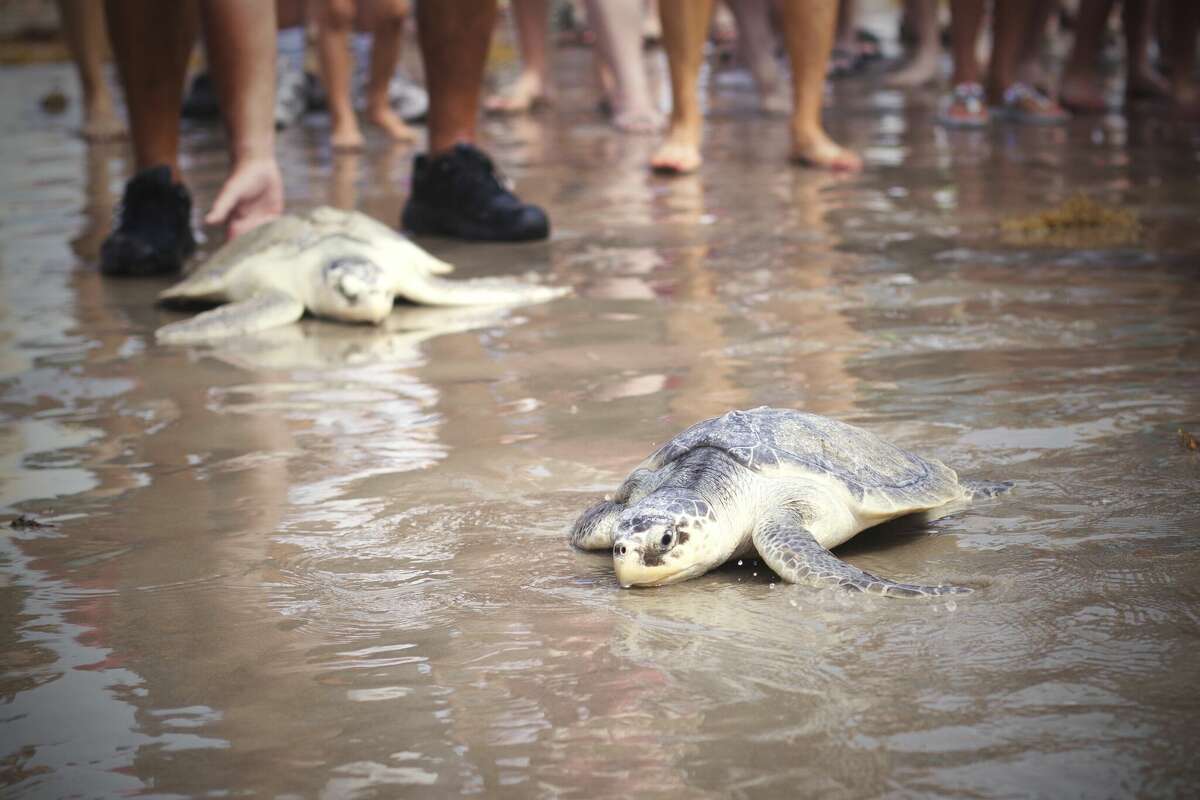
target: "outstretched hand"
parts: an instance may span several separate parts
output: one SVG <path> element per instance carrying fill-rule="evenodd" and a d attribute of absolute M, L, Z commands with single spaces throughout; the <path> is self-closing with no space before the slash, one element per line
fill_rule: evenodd
<path fill-rule="evenodd" d="M 205 219 L 205 223 L 210 225 L 225 224 L 228 239 L 234 239 L 257 226 L 278 217 L 283 212 L 283 189 L 281 175 L 275 158 L 261 158 L 242 161 L 235 166 L 222 187 Z"/>

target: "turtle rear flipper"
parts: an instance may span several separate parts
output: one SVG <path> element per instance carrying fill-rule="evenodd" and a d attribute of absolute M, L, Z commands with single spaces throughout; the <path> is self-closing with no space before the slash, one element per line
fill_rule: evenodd
<path fill-rule="evenodd" d="M 295 322 L 302 317 L 305 307 L 301 301 L 289 294 L 276 290 L 264 290 L 245 300 L 218 307 L 188 319 L 166 325 L 156 331 L 156 339 L 162 344 L 190 344 L 252 333 Z"/>
<path fill-rule="evenodd" d="M 752 535 L 753 543 L 763 561 L 786 582 L 823 586 L 839 586 L 846 589 L 893 597 L 936 596 L 971 593 L 971 589 L 965 587 L 916 585 L 896 582 L 870 574 L 842 561 L 820 545 L 794 512 L 783 511 L 767 516 L 760 520 Z"/>

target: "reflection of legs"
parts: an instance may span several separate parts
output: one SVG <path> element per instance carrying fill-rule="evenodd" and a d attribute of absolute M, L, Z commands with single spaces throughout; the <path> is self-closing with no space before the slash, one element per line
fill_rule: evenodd
<path fill-rule="evenodd" d="M 354 112 L 351 87 L 352 65 L 349 40 L 355 17 L 355 0 L 321 0 L 317 15 L 317 42 L 326 92 L 331 131 L 331 145 L 336 150 L 356 150 L 363 146 L 364 141 Z"/>
<path fill-rule="evenodd" d="M 684 173 L 695 171 L 701 163 L 700 148 L 703 122 L 698 87 L 699 75 L 703 60 L 703 48 L 713 7 L 713 0 L 659 0 L 664 46 L 668 59 L 672 97 L 672 107 L 667 138 L 651 159 L 653 169 L 669 172 Z"/>
<path fill-rule="evenodd" d="M 1114 0 L 1081 0 L 1076 18 L 1075 37 L 1069 58 L 1064 68 L 1060 94 L 1061 102 L 1072 110 L 1084 112 L 1100 112 L 1107 109 L 1098 69 L 1098 63 L 1103 43 L 1104 33 Z"/>
<path fill-rule="evenodd" d="M 495 22 L 496 6 L 494 1 L 481 3 L 476 0 L 436 0 L 436 2 L 418 2 L 417 9 L 419 41 L 430 98 L 428 121 L 429 129 L 429 153 L 435 155 L 449 150 L 458 142 L 473 143 L 476 138 L 479 101 L 487 52 Z"/>
<path fill-rule="evenodd" d="M 373 36 L 366 94 L 366 113 L 369 120 L 380 127 L 393 139 L 399 141 L 414 141 L 416 135 L 391 108 L 388 93 L 389 85 L 399 62 L 405 21 L 408 11 L 408 0 L 372 0 L 369 4 L 369 23 Z"/>
<path fill-rule="evenodd" d="M 793 159 L 810 166 L 839 170 L 859 170 L 863 164 L 857 155 L 833 142 L 826 133 L 821 123 L 821 109 L 826 70 L 835 30 L 837 7 L 837 0 L 787 0 L 783 3 L 785 40 L 792 68 L 793 111 L 791 121 L 791 154 Z"/>
<path fill-rule="evenodd" d="M 643 58 L 642 31 L 642 0 L 589 0 L 587 5 L 589 20 L 597 35 L 597 51 L 607 62 L 615 77 L 616 91 L 613 97 L 613 122 L 618 129 L 633 132 L 653 132 L 661 127 L 661 116 L 654 106 Z"/>
<path fill-rule="evenodd" d="M 937 0 L 907 0 L 908 17 L 917 35 L 916 48 L 908 65 L 902 69 L 891 74 L 887 80 L 890 85 L 900 87 L 913 87 L 922 85 L 931 81 L 937 77 L 937 62 L 941 47 L 940 43 L 937 14 L 938 6 Z"/>
<path fill-rule="evenodd" d="M 501 94 L 488 98 L 486 105 L 488 111 L 510 113 L 527 111 L 546 99 L 548 90 L 548 34 L 549 12 L 548 0 L 513 0 L 512 8 L 515 19 L 521 62 L 521 72 L 515 81 Z"/>
<path fill-rule="evenodd" d="M 787 113 L 789 103 L 783 75 L 775 58 L 775 36 L 770 24 L 770 0 L 727 0 L 736 20 L 739 46 L 742 57 L 753 75 L 758 89 L 762 111 L 770 113 Z"/>
<path fill-rule="evenodd" d="M 108 28 L 127 106 L 136 164 L 139 170 L 161 164 L 169 165 L 174 177 L 178 177 L 179 114 L 187 65 L 198 30 L 198 21 L 195 4 L 188 2 L 163 3 L 158 0 L 108 0 L 106 6 Z"/>
<path fill-rule="evenodd" d="M 64 35 L 77 71 L 82 92 L 84 117 L 80 134 L 90 142 L 124 137 L 126 128 L 116 114 L 112 97 L 105 79 L 103 59 L 106 45 L 106 36 L 103 7 L 93 0 L 58 0 L 60 17 Z"/>

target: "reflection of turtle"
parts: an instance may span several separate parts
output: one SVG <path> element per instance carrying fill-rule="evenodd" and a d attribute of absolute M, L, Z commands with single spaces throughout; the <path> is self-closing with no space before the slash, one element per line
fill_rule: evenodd
<path fill-rule="evenodd" d="M 301 216 L 285 215 L 247 233 L 220 248 L 187 279 L 159 295 L 165 301 L 228 303 L 190 319 L 166 325 L 157 332 L 159 342 L 185 344 L 244 334 L 294 322 L 307 310 L 315 315 L 346 321 L 380 323 L 391 311 L 396 296 L 424 305 L 512 305 L 547 301 L 566 293 L 567 289 L 534 285 L 507 278 L 488 278 L 454 281 L 436 277 L 453 269 L 390 228 L 362 214 L 321 207 Z"/>
<path fill-rule="evenodd" d="M 616 576 L 622 586 L 661 585 L 701 575 L 732 558 L 757 553 L 785 582 L 835 585 L 892 596 L 938 595 L 969 591 L 957 587 L 908 585 L 880 578 L 843 563 L 828 551 L 866 528 L 900 516 L 1007 489 L 1011 484 L 961 481 L 946 465 L 910 454 L 861 429 L 810 413 L 764 407 L 748 411 L 736 411 L 693 425 L 650 456 L 624 482 L 615 496 L 588 509 L 573 526 L 571 542 L 582 549 L 612 549 Z"/>

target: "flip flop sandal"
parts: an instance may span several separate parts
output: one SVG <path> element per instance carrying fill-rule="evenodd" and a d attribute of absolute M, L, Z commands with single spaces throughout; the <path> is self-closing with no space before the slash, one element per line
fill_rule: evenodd
<path fill-rule="evenodd" d="M 961 83 L 954 86 L 949 94 L 943 101 L 936 118 L 938 123 L 945 127 L 960 129 L 978 129 L 986 127 L 990 120 L 989 112 L 984 101 L 985 97 L 982 85 L 977 83 Z"/>
<path fill-rule="evenodd" d="M 1008 87 L 1004 92 L 1001 106 L 994 110 L 1003 119 L 1021 124 L 1042 125 L 1054 125 L 1064 123 L 1071 117 L 1060 105 L 1035 88 L 1025 83 L 1017 82 Z"/>

